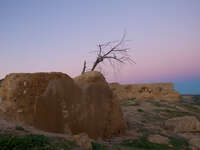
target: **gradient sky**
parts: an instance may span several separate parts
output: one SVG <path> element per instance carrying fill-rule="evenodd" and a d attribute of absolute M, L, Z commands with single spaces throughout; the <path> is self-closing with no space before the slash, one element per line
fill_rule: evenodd
<path fill-rule="evenodd" d="M 200 0 L 103 0 L 32 0 L 0 0 L 0 78 L 4 78 L 8 73 L 17 72 L 48 72 L 53 71 L 66 73 L 73 77 L 80 74 L 84 59 L 91 63 L 95 59 L 95 55 L 89 52 L 95 50 L 98 43 L 120 39 L 124 31 L 127 31 L 127 39 L 132 41 L 126 45 L 131 48 L 130 54 L 135 61 L 137 65 L 121 65 L 114 71 L 108 71 L 111 69 L 108 65 L 104 66 L 104 73 L 108 81 L 114 81 L 122 83 L 140 83 L 163 82 L 174 82 L 177 90 L 184 94 L 200 94 Z"/>

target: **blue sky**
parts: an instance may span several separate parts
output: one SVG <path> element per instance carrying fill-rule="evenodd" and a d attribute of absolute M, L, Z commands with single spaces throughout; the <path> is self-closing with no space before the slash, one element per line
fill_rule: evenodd
<path fill-rule="evenodd" d="M 163 82 L 174 82 L 176 89 L 185 94 L 200 94 L 200 0 L 168 0 L 164 1 L 158 0 L 120 0 L 116 1 L 112 0 L 103 0 L 99 1 L 95 0 L 73 1 L 67 0 L 9 0 L 1 0 L 0 3 L 0 66 L 0 78 L 4 78 L 6 74 L 14 72 L 38 72 L 53 71 L 64 72 L 73 77 L 80 74 L 84 59 L 91 65 L 96 56 L 88 52 L 95 50 L 98 43 L 120 39 L 125 29 L 127 32 L 127 39 L 132 41 L 127 44 L 131 49 L 130 53 L 137 65 L 121 65 L 114 74 L 110 66 L 104 66 L 104 73 L 108 81 L 115 81 L 123 83 L 140 83 Z"/>

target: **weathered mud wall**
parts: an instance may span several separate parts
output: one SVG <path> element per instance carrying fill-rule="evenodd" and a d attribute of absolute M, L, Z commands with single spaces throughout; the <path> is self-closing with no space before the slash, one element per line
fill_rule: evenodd
<path fill-rule="evenodd" d="M 62 73 L 42 73 L 12 74 L 8 75 L 2 83 L 0 90 L 0 105 L 0 109 L 7 117 L 7 119 L 16 120 L 43 130 L 45 131 L 63 133 L 69 133 L 76 134 L 84 132 L 88 134 L 92 138 L 105 137 L 109 137 L 114 134 L 118 134 L 123 132 L 126 126 L 123 117 L 119 103 L 114 99 L 113 94 L 103 76 L 97 72 L 89 72 L 75 79 L 75 81 L 67 75 Z"/>
<path fill-rule="evenodd" d="M 143 100 L 147 100 L 160 99 L 170 101 L 179 101 L 180 99 L 180 95 L 178 91 L 174 90 L 174 86 L 173 83 L 161 83 L 143 84 L 130 84 L 124 85 L 117 83 L 110 83 L 109 85 L 113 92 L 115 96 L 121 100 L 127 100 L 125 99 L 135 98 Z"/>

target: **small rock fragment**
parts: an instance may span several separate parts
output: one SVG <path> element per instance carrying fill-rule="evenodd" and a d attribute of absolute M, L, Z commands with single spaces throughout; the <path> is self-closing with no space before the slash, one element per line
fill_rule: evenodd
<path fill-rule="evenodd" d="M 92 144 L 91 143 L 93 140 L 89 138 L 87 134 L 83 133 L 79 134 L 73 136 L 73 140 L 81 147 L 88 150 L 92 149 Z"/>
<path fill-rule="evenodd" d="M 153 142 L 151 143 L 164 144 L 169 144 L 169 139 L 166 137 L 159 135 L 151 135 L 148 137 L 148 141 Z"/>

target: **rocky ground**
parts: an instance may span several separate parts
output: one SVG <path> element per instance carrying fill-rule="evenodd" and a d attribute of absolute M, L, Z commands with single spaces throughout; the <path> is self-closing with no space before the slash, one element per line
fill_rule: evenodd
<path fill-rule="evenodd" d="M 120 144 L 119 143 L 121 149 L 130 149 L 134 147 L 138 149 L 181 149 L 179 150 L 188 149 L 193 149 L 195 150 L 200 149 L 200 106 L 198 105 L 186 103 L 188 101 L 180 102 L 168 102 L 163 100 L 145 101 L 139 101 L 135 99 L 130 99 L 127 101 L 122 101 L 121 104 L 124 115 L 127 122 L 127 128 L 125 136 L 118 139 Z"/>
<path fill-rule="evenodd" d="M 163 100 L 143 101 L 135 99 L 129 99 L 121 102 L 121 106 L 123 111 L 124 117 L 127 123 L 127 127 L 126 131 L 124 135 L 120 137 L 115 137 L 108 139 L 98 139 L 96 142 L 88 138 L 87 135 L 78 135 L 74 136 L 61 134 L 56 134 L 45 132 L 40 131 L 35 129 L 31 127 L 25 126 L 19 123 L 6 121 L 6 119 L 1 116 L 0 127 L 0 149 L 12 149 L 8 146 L 22 145 L 17 148 L 20 149 L 27 149 L 23 145 L 30 144 L 28 149 L 31 149 L 31 146 L 37 145 L 36 149 L 54 149 L 58 150 L 73 149 L 87 149 L 91 148 L 95 150 L 164 150 L 196 150 L 200 149 L 200 106 L 193 103 L 191 104 L 187 102 L 191 102 L 186 98 L 181 102 L 168 102 Z"/>

